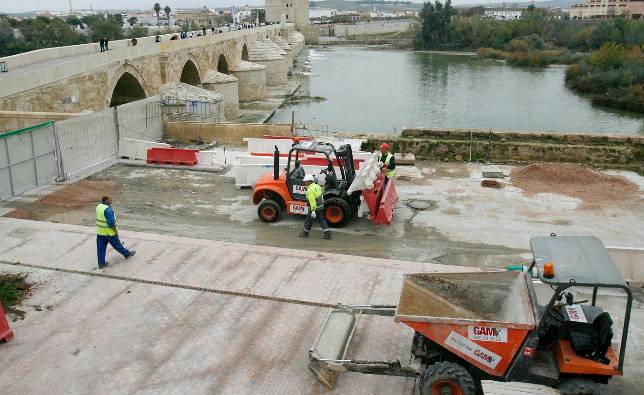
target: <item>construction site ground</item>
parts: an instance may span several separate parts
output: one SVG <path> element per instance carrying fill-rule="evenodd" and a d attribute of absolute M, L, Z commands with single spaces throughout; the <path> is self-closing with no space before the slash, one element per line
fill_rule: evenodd
<path fill-rule="evenodd" d="M 51 393 L 86 392 L 181 392 L 187 388 L 196 393 L 317 393 L 326 391 L 307 369 L 307 352 L 324 317 L 325 304 L 396 304 L 403 273 L 434 271 L 463 271 L 503 267 L 507 264 L 529 261 L 528 238 L 553 232 L 562 235 L 595 235 L 611 246 L 640 247 L 644 236 L 644 178 L 633 173 L 621 172 L 627 181 L 597 180 L 575 167 L 555 170 L 578 176 L 582 183 L 568 182 L 565 189 L 551 182 L 548 168 L 534 168 L 500 180 L 502 189 L 480 187 L 481 171 L 512 172 L 512 167 L 427 162 L 411 167 L 399 167 L 397 185 L 400 197 L 392 227 L 374 227 L 364 218 L 334 232 L 333 241 L 323 240 L 317 228 L 308 241 L 295 237 L 303 222 L 302 217 L 285 218 L 275 225 L 259 222 L 249 189 L 236 190 L 228 175 L 115 165 L 84 180 L 58 188 L 49 188 L 3 203 L 0 211 L 9 217 L 28 219 L 0 218 L 0 272 L 28 272 L 36 288 L 21 307 L 25 317 L 10 316 L 17 338 L 1 346 L 0 387 L 12 393 L 36 393 L 46 386 Z M 350 357 L 381 359 L 401 358 L 408 354 L 412 332 L 387 317 L 364 317 L 352 345 Z M 137 255 L 126 261 L 110 250 L 108 258 L 112 265 L 102 272 L 96 268 L 94 232 L 94 207 L 102 194 L 112 194 L 124 244 L 137 250 Z M 637 393 L 644 384 L 644 308 L 640 291 L 634 304 L 625 375 L 610 384 L 609 393 Z M 413 393 L 414 379 L 345 374 L 338 381 L 335 393 Z M 604 294 L 601 299 L 621 326 L 621 297 Z"/>

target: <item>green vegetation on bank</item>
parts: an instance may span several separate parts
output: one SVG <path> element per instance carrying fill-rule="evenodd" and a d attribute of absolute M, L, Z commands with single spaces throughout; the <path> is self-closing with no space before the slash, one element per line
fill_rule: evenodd
<path fill-rule="evenodd" d="M 580 92 L 592 94 L 593 103 L 599 104 L 636 112 L 644 113 L 644 45 L 627 45 L 610 42 L 605 44 L 586 59 L 569 67 L 566 71 L 566 83 L 572 88 Z"/>
<path fill-rule="evenodd" d="M 419 15 L 419 22 L 414 31 L 416 49 L 477 50 L 479 58 L 502 59 L 513 65 L 531 67 L 542 67 L 552 64 L 570 64 L 566 76 L 566 84 L 579 92 L 593 94 L 593 103 L 644 113 L 644 22 L 616 17 L 596 24 L 579 23 L 552 18 L 545 10 L 530 6 L 523 12 L 521 19 L 501 21 L 484 16 L 482 7 L 470 8 L 459 13 L 447 2 L 425 3 Z"/>

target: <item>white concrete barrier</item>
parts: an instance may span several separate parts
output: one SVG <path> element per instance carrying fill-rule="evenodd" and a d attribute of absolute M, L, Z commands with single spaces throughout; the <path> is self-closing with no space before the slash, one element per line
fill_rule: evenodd
<path fill-rule="evenodd" d="M 224 147 L 219 148 L 215 148 L 210 150 L 204 151 L 199 151 L 197 155 L 198 164 L 211 166 L 216 165 L 224 165 L 227 163 L 226 156 L 226 151 Z"/>
<path fill-rule="evenodd" d="M 171 145 L 164 143 L 153 142 L 133 139 L 125 138 L 119 140 L 119 145 L 118 156 L 121 158 L 126 158 L 138 160 L 147 160 L 147 150 L 154 147 L 169 148 L 171 147 Z"/>
<path fill-rule="evenodd" d="M 632 285 L 635 284 L 644 284 L 644 248 L 624 247 L 606 247 L 609 255 L 626 280 Z"/>

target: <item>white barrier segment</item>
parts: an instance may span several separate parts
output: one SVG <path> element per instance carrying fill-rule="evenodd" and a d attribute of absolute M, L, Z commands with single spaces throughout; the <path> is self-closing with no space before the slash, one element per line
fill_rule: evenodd
<path fill-rule="evenodd" d="M 609 255 L 620 272 L 626 280 L 632 283 L 644 283 L 644 248 L 626 247 L 613 247 L 607 246 L 606 249 Z"/>
<path fill-rule="evenodd" d="M 275 149 L 276 145 L 281 153 L 288 153 L 292 146 L 293 142 L 291 138 L 283 139 L 274 139 L 252 138 L 244 138 L 243 141 L 247 143 L 247 153 L 273 153 Z"/>
<path fill-rule="evenodd" d="M 349 144 L 351 147 L 354 153 L 361 151 L 362 145 L 367 140 L 363 139 L 347 138 L 325 137 L 319 137 L 315 140 L 323 142 L 330 143 L 337 149 L 342 145 Z M 354 156 L 355 159 L 355 153 Z"/>
<path fill-rule="evenodd" d="M 126 158 L 138 160 L 147 160 L 147 150 L 154 147 L 171 148 L 171 145 L 164 143 L 162 143 L 140 140 L 124 138 L 119 140 L 119 145 L 118 156 L 122 158 Z"/>
<path fill-rule="evenodd" d="M 199 151 L 197 155 L 198 164 L 211 166 L 216 165 L 225 165 L 227 161 L 226 160 L 226 152 L 225 148 L 221 147 L 222 148 L 215 148 L 210 150 L 204 151 Z"/>

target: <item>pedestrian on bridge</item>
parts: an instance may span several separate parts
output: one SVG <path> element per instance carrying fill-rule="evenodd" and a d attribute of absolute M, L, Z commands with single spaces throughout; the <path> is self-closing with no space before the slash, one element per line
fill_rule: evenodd
<path fill-rule="evenodd" d="M 111 206 L 112 200 L 110 196 L 103 196 L 101 202 L 96 208 L 96 215 L 97 237 L 96 241 L 97 247 L 98 265 L 99 269 L 103 269 L 108 264 L 105 259 L 107 245 L 109 244 L 118 252 L 123 255 L 126 259 L 135 255 L 137 251 L 126 249 L 120 241 L 116 224 L 116 217 Z"/>
<path fill-rule="evenodd" d="M 105 39 L 103 38 L 101 38 L 99 42 L 100 42 L 100 51 L 103 52 L 105 51 Z"/>
<path fill-rule="evenodd" d="M 104 50 L 107 51 L 108 51 L 109 48 L 108 47 L 109 40 L 106 37 L 104 40 Z"/>

